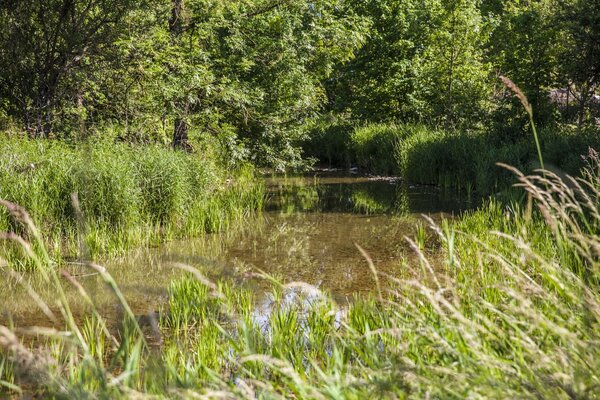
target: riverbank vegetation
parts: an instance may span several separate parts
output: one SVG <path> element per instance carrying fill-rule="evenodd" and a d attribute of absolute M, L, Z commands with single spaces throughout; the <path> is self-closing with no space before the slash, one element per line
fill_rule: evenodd
<path fill-rule="evenodd" d="M 529 131 L 529 118 L 497 76 L 509 76 L 524 92 L 534 108 L 536 124 L 555 135 L 596 126 L 600 110 L 599 11 L 597 2 L 540 0 L 517 3 L 499 0 L 371 0 L 357 3 L 343 0 L 287 1 L 256 0 L 223 2 L 208 0 L 92 0 L 87 6 L 63 0 L 39 0 L 26 2 L 10 0 L 0 4 L 0 129 L 34 138 L 77 139 L 93 137 L 115 138 L 130 143 L 166 143 L 191 152 L 196 142 L 209 133 L 230 151 L 227 157 L 281 170 L 306 169 L 315 155 L 323 161 L 342 155 L 322 154 L 316 141 L 324 134 L 326 143 L 337 143 L 347 127 L 361 126 L 360 133 L 373 124 L 426 126 L 432 135 L 461 131 L 467 148 L 472 133 L 491 147 L 510 146 L 526 151 L 520 143 Z M 335 126 L 320 135 L 321 125 Z M 575 142 L 572 154 L 580 150 Z"/>
<path fill-rule="evenodd" d="M 590 164 L 583 181 L 565 181 L 550 172 L 527 177 L 518 174 L 518 181 L 533 201 L 528 208 L 515 203 L 507 208 L 494 201 L 456 221 L 430 226 L 436 238 L 412 243 L 422 262 L 406 270 L 405 278 L 398 279 L 374 272 L 380 290 L 371 298 L 359 298 L 342 308 L 319 290 L 306 284 L 274 282 L 268 314 L 259 319 L 253 304 L 253 293 L 224 281 L 213 284 L 191 267 L 182 266 L 190 276 L 171 283 L 169 303 L 154 329 L 160 343 L 160 352 L 153 351 L 134 315 L 126 315 L 125 324 L 117 337 L 106 329 L 106 322 L 95 312 L 80 326 L 65 313 L 67 331 L 32 329 L 15 331 L 47 339 L 47 346 L 31 348 L 21 342 L 14 333 L 2 327 L 0 345 L 7 351 L 0 366 L 3 387 L 17 391 L 24 381 L 42 395 L 61 397 L 85 396 L 92 393 L 113 398 L 155 395 L 182 398 L 194 396 L 240 398 L 296 397 L 301 398 L 421 398 L 425 396 L 449 398 L 481 397 L 490 398 L 595 398 L 599 392 L 597 347 L 600 319 L 598 236 L 597 200 L 600 195 L 597 164 Z M 90 265 L 111 285 L 115 283 L 103 269 Z M 442 254 L 441 263 L 429 264 L 432 251 Z M 61 294 L 58 277 L 49 278 Z M 587 160 L 597 163 L 597 154 L 592 152 Z"/>
<path fill-rule="evenodd" d="M 251 167 L 242 165 L 235 168 L 228 168 L 219 161 L 218 149 L 207 144 L 201 153 L 191 155 L 155 145 L 138 146 L 92 141 L 70 144 L 59 141 L 12 139 L 4 137 L 0 143 L 0 152 L 4 155 L 0 163 L 0 197 L 25 208 L 45 239 L 45 244 L 54 260 L 81 258 L 86 259 L 115 255 L 139 246 L 155 245 L 165 240 L 197 236 L 203 233 L 221 230 L 261 209 L 264 196 L 263 184 L 257 180 Z M 0 214 L 0 230 L 8 232 L 24 233 L 5 209 Z"/>
<path fill-rule="evenodd" d="M 534 398 L 597 399 L 600 395 L 600 246 L 599 179 L 600 117 L 600 3 L 596 0 L 313 0 L 87 0 L 3 0 L 0 9 L 0 272 L 23 285 L 48 323 L 34 328 L 15 326 L 9 317 L 0 323 L 0 393 L 57 398 L 452 398 Z M 135 315 L 108 270 L 92 262 L 141 246 L 227 229 L 263 207 L 264 183 L 256 178 L 259 167 L 280 172 L 308 170 L 315 162 L 369 174 L 401 176 L 379 197 L 361 191 L 311 185 L 282 190 L 277 205 L 282 213 L 317 212 L 326 190 L 338 190 L 341 200 L 331 211 L 362 213 L 361 222 L 374 214 L 407 213 L 410 184 L 434 185 L 454 192 L 485 196 L 479 209 L 416 228 L 416 235 L 404 237 L 416 257 L 397 260 L 398 277 L 377 272 L 369 254 L 357 246 L 372 274 L 373 292 L 339 305 L 326 290 L 244 269 L 240 276 L 211 283 L 199 270 L 177 264 L 187 275 L 170 282 L 167 302 L 149 322 Z M 94 298 L 64 265 L 86 267 L 114 293 L 122 320 L 110 322 L 94 304 Z M 264 278 L 273 285 L 267 310 L 258 310 L 256 293 L 241 284 Z M 84 309 L 83 316 L 72 313 L 64 285 L 75 286 Z M 28 282 L 34 273 L 55 296 L 48 305 Z"/>
<path fill-rule="evenodd" d="M 499 162 L 509 164 L 523 171 L 532 171 L 540 166 L 536 147 L 533 137 L 524 135 L 516 140 L 506 141 L 482 131 L 436 129 L 422 125 L 371 124 L 362 126 L 330 127 L 316 135 L 309 150 L 327 164 L 347 167 L 354 166 L 364 173 L 399 176 L 414 184 L 438 185 L 447 189 L 471 192 L 476 191 L 484 195 L 498 192 L 510 187 L 513 181 L 513 175 L 495 165 Z M 582 155 L 587 153 L 589 147 L 600 148 L 600 131 L 596 128 L 578 129 L 564 127 L 544 128 L 539 132 L 541 149 L 548 168 L 560 174 L 576 176 L 585 164 Z"/>

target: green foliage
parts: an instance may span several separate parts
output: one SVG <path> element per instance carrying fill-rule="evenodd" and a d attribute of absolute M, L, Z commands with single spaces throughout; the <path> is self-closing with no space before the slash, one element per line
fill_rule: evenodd
<path fill-rule="evenodd" d="M 600 107 L 598 100 L 593 100 L 600 86 L 600 30 L 600 4 L 596 1 L 571 0 L 571 1 L 561 2 L 556 22 L 563 28 L 561 39 L 566 41 L 559 49 L 559 56 L 561 61 L 559 68 L 561 80 L 566 83 L 575 98 L 577 106 L 577 121 L 580 126 L 591 120 L 593 116 L 598 114 Z M 569 118 L 567 106 L 567 118 Z"/>
<path fill-rule="evenodd" d="M 393 175 L 399 173 L 396 157 L 397 148 L 404 137 L 405 132 L 394 125 L 376 124 L 356 128 L 351 136 L 351 147 L 353 158 L 359 168 L 363 168 L 364 170 L 386 175 Z"/>
<path fill-rule="evenodd" d="M 486 109 L 490 94 L 489 65 L 484 62 L 482 49 L 485 44 L 488 29 L 478 12 L 475 1 L 448 1 L 379 0 L 357 3 L 354 7 L 358 14 L 366 17 L 372 22 L 371 33 L 355 58 L 338 69 L 329 86 L 335 109 L 343 110 L 362 120 L 371 121 L 436 121 L 454 124 L 477 120 Z"/>
<path fill-rule="evenodd" d="M 81 237 L 92 256 L 119 252 L 132 247 L 152 243 L 162 238 L 194 236 L 204 232 L 222 229 L 230 221 L 262 207 L 262 186 L 254 180 L 252 171 L 244 168 L 226 171 L 219 165 L 208 150 L 204 156 L 172 151 L 159 146 L 133 147 L 127 145 L 102 142 L 89 142 L 71 146 L 60 142 L 5 139 L 0 145 L 2 153 L 11 155 L 0 162 L 0 198 L 19 204 L 26 208 L 49 241 L 49 246 L 57 257 L 80 254 L 77 238 Z M 4 211 L 0 219 L 0 226 L 11 231 L 19 228 Z M 77 194 L 78 207 L 73 204 L 72 193 Z"/>
<path fill-rule="evenodd" d="M 356 128 L 351 136 L 350 159 L 365 172 L 380 174 L 398 174 L 411 183 L 434 185 L 468 191 L 476 190 L 483 194 L 494 193 L 511 185 L 512 174 L 496 166 L 498 162 L 504 163 L 526 171 L 539 167 L 537 150 L 530 139 L 522 138 L 516 141 L 496 142 L 496 137 L 482 131 L 451 131 L 435 130 L 422 125 L 385 125 L 377 124 Z M 577 175 L 584 164 L 580 154 L 586 154 L 588 148 L 600 146 L 598 130 L 594 128 L 584 130 L 545 128 L 540 133 L 541 150 L 547 167 L 562 175 L 566 174 Z"/>
<path fill-rule="evenodd" d="M 487 22 L 482 17 L 477 7 L 479 1 L 467 0 L 442 0 L 433 2 L 429 8 L 432 14 L 429 23 L 433 26 L 426 39 L 428 44 L 419 55 L 415 62 L 418 66 L 419 76 L 416 84 L 414 96 L 425 107 L 421 120 L 438 120 L 448 126 L 472 126 L 483 120 L 490 107 L 491 91 L 490 73 L 491 65 L 484 57 L 483 49 L 487 44 L 490 28 Z"/>
<path fill-rule="evenodd" d="M 127 141 L 170 141 L 172 124 L 182 120 L 197 132 L 223 133 L 233 131 L 237 140 L 251 149 L 254 160 L 282 169 L 287 166 L 295 167 L 303 165 L 298 146 L 305 133 L 305 125 L 321 108 L 326 98 L 322 82 L 330 75 L 334 65 L 349 59 L 364 36 L 364 22 L 346 9 L 343 0 L 307 2 L 297 0 L 271 4 L 266 1 L 235 1 L 231 2 L 192 0 L 175 2 L 156 0 L 133 2 L 126 0 L 96 0 L 85 6 L 68 1 L 57 0 L 49 2 L 4 2 L 0 10 L 0 93 L 2 112 L 19 119 L 32 135 L 41 136 L 54 134 L 76 138 L 115 123 L 123 127 L 123 133 Z M 175 35 L 169 23 L 173 4 L 180 4 L 182 8 Z"/>
<path fill-rule="evenodd" d="M 303 142 L 303 151 L 305 156 L 312 157 L 331 166 L 350 166 L 350 148 L 351 136 L 354 130 L 354 125 L 344 115 L 327 114 L 315 120 L 309 129 L 309 137 Z"/>
<path fill-rule="evenodd" d="M 520 84 L 536 110 L 535 120 L 543 127 L 558 121 L 592 124 L 598 114 L 597 9 L 595 2 L 539 0 L 515 2 L 500 0 L 376 0 L 353 2 L 345 0 L 291 1 L 142 0 L 93 0 L 85 5 L 65 0 L 19 2 L 10 0 L 0 4 L 0 129 L 26 130 L 29 135 L 77 139 L 93 136 L 107 136 L 116 131 L 122 141 L 179 145 L 179 136 L 194 140 L 210 134 L 223 144 L 227 158 L 254 162 L 281 170 L 305 168 L 312 160 L 304 158 L 301 147 L 331 163 L 348 163 L 348 130 L 338 128 L 377 123 L 423 123 L 448 129 L 479 129 L 485 126 L 498 133 L 497 141 L 518 141 L 528 129 L 529 121 L 511 97 L 495 81 L 499 73 Z"/>
<path fill-rule="evenodd" d="M 501 11 L 497 11 L 489 16 L 494 22 L 495 26 L 487 49 L 490 60 L 503 74 L 513 80 L 524 92 L 536 111 L 536 121 L 542 124 L 549 122 L 552 116 L 549 104 L 548 88 L 556 87 L 557 46 L 554 44 L 558 41 L 560 28 L 553 17 L 556 7 L 552 0 L 536 0 L 525 2 L 504 2 Z M 514 134 L 519 132 L 519 127 L 526 123 L 525 114 L 520 106 L 514 107 L 516 104 L 511 97 L 505 97 L 499 100 L 498 108 L 495 112 L 498 126 L 510 126 Z"/>
<path fill-rule="evenodd" d="M 135 2 L 128 0 L 96 0 L 86 3 L 58 0 L 25 2 L 9 0 L 0 3 L 0 97 L 7 101 L 6 108 L 9 113 L 20 119 L 26 129 L 34 136 L 47 136 L 60 118 L 72 119 L 75 125 L 83 119 L 85 96 L 92 97 L 87 91 L 96 83 L 82 78 L 81 72 L 86 71 L 93 75 L 105 67 L 114 65 L 116 60 L 112 58 L 113 42 L 126 32 L 126 16 L 136 8 L 145 6 L 145 2 Z"/>

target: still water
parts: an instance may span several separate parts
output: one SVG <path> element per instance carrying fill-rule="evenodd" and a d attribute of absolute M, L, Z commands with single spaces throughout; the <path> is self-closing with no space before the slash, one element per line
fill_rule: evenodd
<path fill-rule="evenodd" d="M 448 218 L 474 206 L 470 199 L 446 195 L 437 188 L 422 186 L 409 186 L 393 178 L 374 178 L 350 176 L 327 172 L 321 172 L 301 177 L 274 177 L 266 179 L 268 201 L 264 212 L 226 233 L 208 234 L 198 239 L 170 242 L 155 248 L 137 250 L 103 264 L 116 281 L 136 315 L 145 315 L 160 309 L 165 303 L 170 282 L 183 274 L 174 264 L 182 263 L 195 267 L 211 279 L 227 278 L 256 291 L 259 302 L 270 285 L 267 280 L 255 277 L 259 271 L 286 282 L 302 281 L 331 292 L 335 299 L 342 301 L 354 295 L 373 290 L 374 281 L 367 263 L 355 245 L 361 246 L 371 257 L 377 270 L 400 277 L 415 258 L 404 237 L 413 237 L 418 224 L 423 224 L 421 215 L 426 214 L 437 220 Z M 14 323 L 21 326 L 47 324 L 26 290 L 14 280 L 9 279 L 0 285 L 0 324 Z M 72 265 L 70 269 L 90 294 L 102 314 L 112 321 L 120 320 L 121 312 L 119 304 L 98 276 L 80 266 Z M 45 300 L 55 296 L 52 290 L 36 283 L 34 278 L 27 278 Z M 76 291 L 65 284 L 76 314 L 81 301 Z"/>

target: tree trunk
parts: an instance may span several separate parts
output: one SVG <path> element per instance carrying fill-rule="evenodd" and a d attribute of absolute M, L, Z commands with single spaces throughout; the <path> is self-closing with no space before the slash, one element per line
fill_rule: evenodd
<path fill-rule="evenodd" d="M 580 96 L 580 101 L 578 113 L 578 127 L 580 128 L 584 125 L 585 119 L 585 111 L 588 100 L 589 89 L 586 85 L 582 85 L 582 88 Z"/>
<path fill-rule="evenodd" d="M 184 117 L 176 117 L 174 125 L 173 146 L 176 149 L 189 149 L 188 136 L 188 125 Z"/>
<path fill-rule="evenodd" d="M 171 18 L 169 21 L 169 27 L 171 35 L 176 38 L 180 35 L 183 30 L 184 24 L 183 17 L 184 19 L 184 0 L 172 0 L 173 5 L 172 6 L 172 13 Z"/>
<path fill-rule="evenodd" d="M 177 105 L 176 115 L 174 123 L 173 140 L 172 139 L 173 148 L 178 149 L 189 150 L 190 146 L 188 142 L 188 124 L 186 119 L 189 107 L 189 102 L 186 100 L 180 100 Z M 169 28 L 173 42 L 177 42 L 184 28 L 184 0 L 172 0 L 172 13 L 171 18 L 169 21 Z M 180 97 L 185 98 L 184 94 Z"/>
<path fill-rule="evenodd" d="M 449 78 L 447 90 L 446 117 L 444 123 L 445 129 L 448 129 L 449 125 L 453 122 L 453 90 L 454 68 L 455 60 L 456 56 L 455 38 L 456 30 L 456 1 L 452 0 L 452 23 L 450 32 L 452 37 L 450 46 L 451 48 L 451 52 L 449 64 Z"/>
<path fill-rule="evenodd" d="M 565 121 L 569 122 L 569 109 L 570 97 L 571 87 L 570 80 L 567 84 L 566 103 L 565 110 L 565 114 L 566 116 Z"/>

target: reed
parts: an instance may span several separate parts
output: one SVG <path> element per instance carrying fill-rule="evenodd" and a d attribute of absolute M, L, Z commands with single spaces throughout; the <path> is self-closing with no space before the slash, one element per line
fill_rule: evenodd
<path fill-rule="evenodd" d="M 74 146 L 55 141 L 32 141 L 21 139 L 8 138 L 0 143 L 0 151 L 7 156 L 0 160 L 0 198 L 22 205 L 26 208 L 44 236 L 45 244 L 53 259 L 80 257 L 96 259 L 101 256 L 110 256 L 138 246 L 153 245 L 167 239 L 189 237 L 226 228 L 232 222 L 262 208 L 264 194 L 262 184 L 255 179 L 251 168 L 246 166 L 226 170 L 209 150 L 201 154 L 188 154 L 157 146 L 133 147 L 124 144 L 104 143 L 85 143 Z M 0 214 L 0 229 L 23 234 L 20 226 L 3 210 Z"/>
<path fill-rule="evenodd" d="M 254 294 L 227 281 L 212 283 L 190 266 L 177 265 L 189 275 L 171 284 L 169 303 L 160 321 L 161 347 L 153 352 L 114 281 L 101 267 L 89 264 L 111 288 L 127 315 L 119 337 L 110 333 L 98 312 L 80 328 L 69 309 L 57 268 L 47 269 L 45 277 L 59 295 L 57 300 L 66 329 L 34 328 L 23 332 L 48 338 L 49 348 L 24 345 L 13 330 L 0 326 L 0 385 L 8 391 L 21 392 L 26 388 L 48 397 L 83 397 L 128 398 L 153 396 L 176 398 L 290 398 L 313 399 L 338 398 L 513 398 L 592 399 L 600 397 L 600 263 L 600 158 L 590 149 L 581 178 L 564 177 L 546 169 L 527 175 L 505 164 L 499 166 L 511 172 L 531 202 L 503 204 L 493 200 L 462 218 L 437 225 L 430 218 L 428 231 L 420 227 L 415 238 L 404 237 L 419 256 L 404 280 L 377 272 L 368 254 L 360 248 L 378 282 L 378 296 L 360 297 L 341 308 L 327 294 L 302 282 L 285 283 L 262 274 L 273 286 L 267 313 L 256 313 Z M 43 240 L 28 213 L 21 207 L 5 202 L 7 211 L 26 238 L 34 238 L 45 255 Z M 44 262 L 28 241 L 14 234 L 5 236 L 22 248 L 22 257 L 37 265 Z M 436 236 L 436 250 L 426 253 L 429 231 Z"/>
<path fill-rule="evenodd" d="M 507 164 L 529 173 L 538 168 L 544 168 L 564 174 L 576 175 L 584 165 L 580 155 L 587 153 L 588 147 L 600 148 L 600 137 L 597 126 L 579 130 L 566 127 L 546 127 L 538 130 L 534 124 L 532 113 L 530 124 L 534 140 L 524 133 L 505 138 L 502 133 L 483 130 L 464 131 L 458 130 L 444 130 L 425 125 L 405 124 L 340 125 L 339 129 L 325 132 L 317 137 L 317 143 L 307 147 L 308 155 L 313 155 L 331 163 L 331 157 L 320 153 L 317 148 L 340 147 L 339 154 L 344 154 L 345 161 L 336 164 L 341 167 L 356 166 L 363 174 L 396 175 L 413 184 L 437 185 L 447 190 L 470 194 L 475 191 L 484 195 L 496 193 L 510 188 L 514 178 L 510 172 L 496 166 L 497 161 Z M 345 130 L 344 145 L 340 145 L 339 130 Z M 332 143 L 327 143 L 330 134 Z"/>

